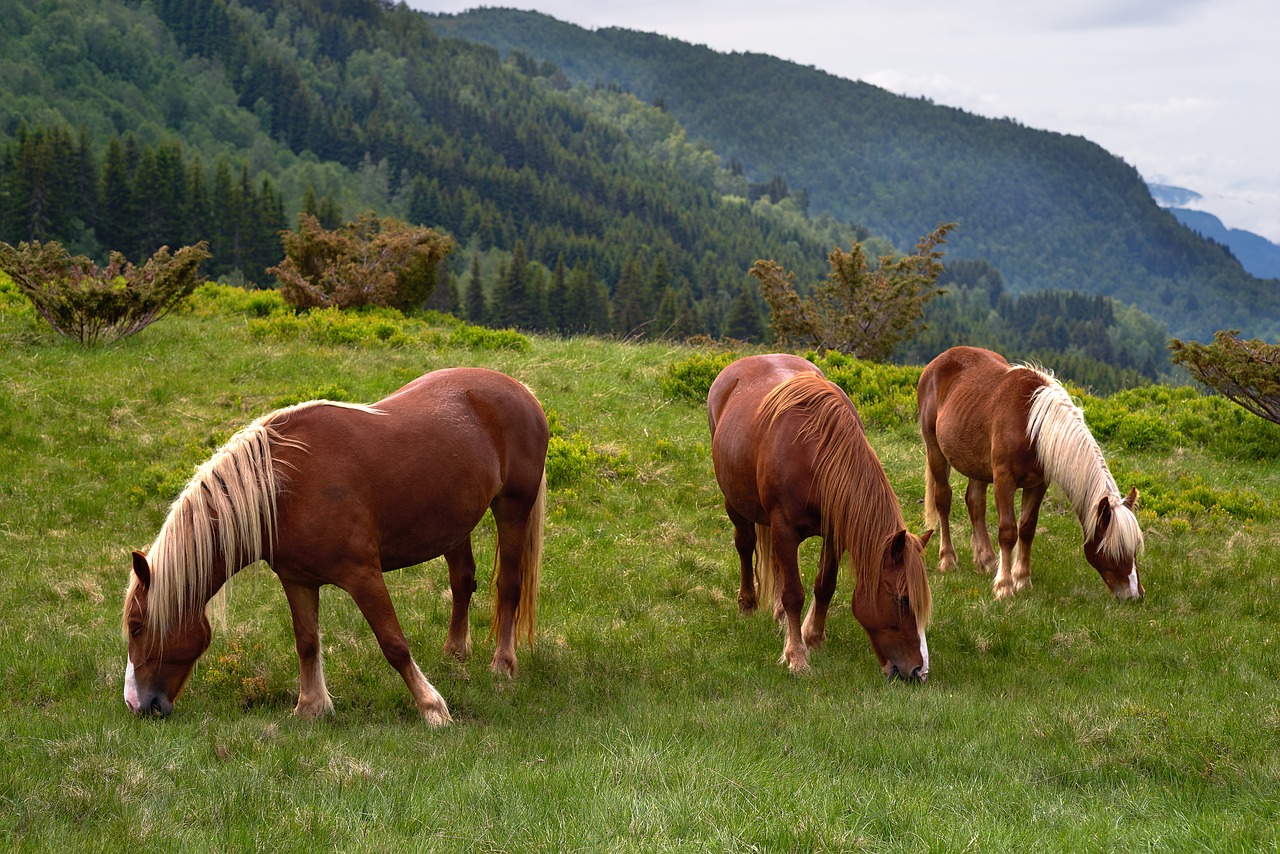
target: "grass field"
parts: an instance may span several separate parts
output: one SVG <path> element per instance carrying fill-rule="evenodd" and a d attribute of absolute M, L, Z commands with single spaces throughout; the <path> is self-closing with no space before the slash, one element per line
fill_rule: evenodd
<path fill-rule="evenodd" d="M 999 603 L 969 559 L 967 523 L 954 513 L 961 569 L 933 579 L 930 680 L 920 687 L 887 682 L 848 607 L 849 581 L 842 577 L 824 649 L 812 656 L 813 675 L 797 678 L 777 664 L 783 639 L 766 617 L 736 614 L 736 558 L 711 466 L 704 408 L 663 389 L 670 366 L 699 355 L 687 346 L 534 338 L 527 348 L 420 322 L 381 321 L 370 337 L 276 320 L 259 304 L 232 311 L 213 299 L 114 345 L 84 351 L 41 330 L 20 300 L 0 300 L 0 847 L 19 850 L 736 850 L 783 851 L 1274 850 L 1280 842 L 1280 702 L 1277 627 L 1280 614 L 1280 443 L 1268 459 L 1247 459 L 1198 443 L 1105 449 L 1123 488 L 1138 479 L 1158 510 L 1142 509 L 1144 603 L 1115 603 L 1083 557 L 1079 527 L 1059 491 L 1047 499 L 1033 560 L 1034 589 Z M 510 684 L 489 674 L 487 578 L 471 615 L 477 654 L 464 664 L 440 656 L 450 609 L 443 561 L 388 575 L 390 591 L 419 663 L 452 707 L 453 726 L 428 729 L 350 599 L 331 587 L 321 594 L 326 673 L 337 711 L 317 723 L 292 718 L 298 676 L 286 600 L 267 566 L 250 567 L 234 581 L 227 619 L 168 720 L 134 719 L 123 706 L 120 610 L 130 550 L 151 543 L 176 489 L 234 430 L 273 407 L 318 396 L 371 402 L 433 368 L 464 364 L 495 367 L 531 385 L 551 414 L 557 433 L 536 647 L 519 649 L 520 678 Z M 923 449 L 911 423 L 874 423 L 870 435 L 915 531 L 922 527 Z M 487 518 L 476 535 L 477 563 L 492 561 L 492 528 Z M 818 549 L 805 546 L 805 581 L 811 585 Z"/>

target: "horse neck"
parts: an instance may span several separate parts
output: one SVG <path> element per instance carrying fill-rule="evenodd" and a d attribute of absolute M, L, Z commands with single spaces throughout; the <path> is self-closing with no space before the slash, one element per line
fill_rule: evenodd
<path fill-rule="evenodd" d="M 241 431 L 200 468 L 175 502 L 156 540 L 146 554 L 153 573 L 148 606 L 154 620 L 162 625 L 179 618 L 191 607 L 203 608 L 238 570 L 263 558 L 274 537 L 276 481 L 270 446 L 277 435 L 263 418 Z"/>
<path fill-rule="evenodd" d="M 905 521 L 897 498 L 874 451 L 869 444 L 861 427 L 850 413 L 847 421 L 842 418 L 839 431 L 830 431 L 818 450 L 818 487 L 821 497 L 823 524 L 841 549 L 849 552 L 853 570 L 860 583 L 865 579 L 875 583 L 884 549 L 889 537 L 905 527 Z"/>
<path fill-rule="evenodd" d="M 1099 500 L 1105 496 L 1119 495 L 1119 490 L 1096 441 L 1086 425 L 1082 411 L 1074 405 L 1066 391 L 1053 380 L 1033 393 L 1028 416 L 1028 436 L 1034 447 L 1047 482 L 1056 483 L 1064 490 L 1088 540 L 1092 538 L 1097 525 Z"/>

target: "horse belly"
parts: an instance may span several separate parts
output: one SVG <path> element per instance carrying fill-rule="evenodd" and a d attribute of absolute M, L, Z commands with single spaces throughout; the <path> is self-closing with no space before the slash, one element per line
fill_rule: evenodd
<path fill-rule="evenodd" d="M 990 425 L 972 416 L 945 417 L 940 413 L 936 432 L 938 445 L 949 464 L 958 472 L 968 478 L 990 483 L 993 479 L 991 451 Z M 949 416 L 951 411 L 943 410 Z"/>

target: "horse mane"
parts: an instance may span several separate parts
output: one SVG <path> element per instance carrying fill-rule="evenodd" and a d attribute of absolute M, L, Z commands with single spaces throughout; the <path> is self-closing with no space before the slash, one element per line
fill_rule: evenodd
<path fill-rule="evenodd" d="M 814 487 L 819 499 L 824 539 L 830 537 L 839 554 L 848 550 L 857 591 L 875 590 L 880 583 L 880 561 L 895 535 L 906 527 L 900 504 L 878 458 L 867 441 L 860 418 L 830 382 L 819 373 L 799 373 L 771 390 L 757 409 L 757 430 L 767 429 L 788 410 L 803 409 L 808 416 L 796 439 L 816 439 Z M 923 630 L 931 620 L 932 599 L 923 561 L 907 562 L 906 593 L 915 611 L 918 626 Z"/>
<path fill-rule="evenodd" d="M 340 406 L 382 415 L 382 411 L 369 406 L 314 400 L 279 409 L 258 418 L 232 436 L 210 459 L 200 465 L 174 502 L 156 538 L 146 552 L 151 574 L 147 611 L 150 624 L 161 632 L 184 618 L 212 586 L 212 575 L 218 558 L 224 556 L 228 579 L 243 567 L 264 559 L 275 538 L 276 500 L 287 479 L 272 460 L 272 445 L 306 450 L 306 444 L 286 437 L 280 429 L 295 411 L 321 405 Z M 136 574 L 131 574 L 129 594 L 139 582 Z"/>
<path fill-rule="evenodd" d="M 1045 382 L 1031 394 L 1027 424 L 1027 433 L 1048 482 L 1057 483 L 1063 488 L 1080 522 L 1086 542 L 1094 539 L 1100 519 L 1099 506 L 1105 496 L 1111 511 L 1111 523 L 1098 545 L 1099 550 L 1116 561 L 1135 556 L 1143 548 L 1143 538 L 1135 514 L 1127 505 L 1111 473 L 1100 448 L 1086 424 L 1083 413 L 1074 403 L 1066 390 L 1048 370 L 1021 364 L 1009 370 L 1030 370 Z"/>

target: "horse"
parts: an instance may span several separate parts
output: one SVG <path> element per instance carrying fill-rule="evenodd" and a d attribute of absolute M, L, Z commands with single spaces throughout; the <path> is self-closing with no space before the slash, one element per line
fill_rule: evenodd
<path fill-rule="evenodd" d="M 707 399 L 715 474 L 731 521 L 740 565 L 739 610 L 746 615 L 756 610 L 758 581 L 760 598 L 774 600 L 774 619 L 785 620 L 786 640 L 780 662 L 796 673 L 809 671 L 808 650 L 824 644 L 827 614 L 844 553 L 848 552 L 854 582 L 853 613 L 868 635 L 885 676 L 919 683 L 928 678 L 929 660 L 926 632 L 933 604 L 922 555 L 932 532 L 919 537 L 907 531 L 901 508 L 850 399 L 812 363 L 794 355 L 772 354 L 745 357 L 728 365 L 712 383 Z M 797 564 L 799 543 L 815 535 L 823 538 L 820 565 L 814 584 L 812 605 L 802 624 L 800 617 L 805 595 Z"/>
<path fill-rule="evenodd" d="M 924 369 L 918 383 L 919 424 L 926 448 L 926 524 L 940 524 L 940 572 L 957 565 L 948 522 L 951 504 L 950 471 L 952 467 L 968 478 L 965 500 L 972 525 L 972 549 L 976 565 L 995 574 L 993 587 L 996 598 L 1007 597 L 1031 584 L 1030 555 L 1040 507 L 1049 483 L 1058 483 L 1066 493 L 1083 529 L 1085 556 L 1117 599 L 1141 599 L 1145 596 L 1136 561 L 1144 542 L 1134 511 L 1139 496 L 1136 488 L 1122 496 L 1080 409 L 1050 372 L 1026 365 L 1011 366 L 1002 355 L 980 348 L 961 346 L 942 352 Z M 999 561 L 994 554 L 986 524 L 987 486 L 993 483 L 998 520 Z M 1015 514 L 1014 498 L 1017 489 L 1022 489 L 1021 515 Z"/>
<path fill-rule="evenodd" d="M 239 431 L 198 470 L 174 502 L 155 541 L 145 552 L 133 550 L 131 576 L 124 602 L 123 633 L 129 651 L 123 696 L 131 712 L 167 716 L 211 640 L 208 603 L 238 570 L 264 559 L 278 577 L 290 607 L 301 676 L 295 715 L 314 718 L 334 710 L 323 673 L 318 616 L 320 587 L 330 583 L 349 593 L 368 622 L 389 664 L 402 676 L 427 724 L 441 727 L 452 720 L 446 702 L 414 662 L 382 575 L 444 555 L 452 593 L 452 614 L 443 652 L 462 659 L 471 653 L 468 607 L 476 588 L 471 533 L 489 508 L 496 522 L 493 672 L 515 678 L 517 634 L 533 642 L 545 505 L 548 423 L 538 400 L 523 384 L 498 372 L 475 368 L 451 368 L 425 374 L 372 406 L 314 400 L 271 412 Z"/>

